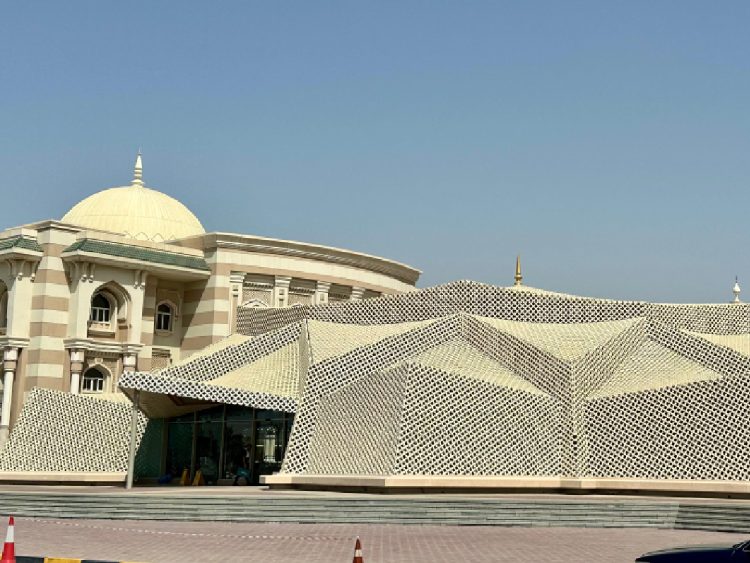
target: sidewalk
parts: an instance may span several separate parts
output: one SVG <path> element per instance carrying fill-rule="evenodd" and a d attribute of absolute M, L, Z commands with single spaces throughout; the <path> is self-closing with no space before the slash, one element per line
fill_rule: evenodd
<path fill-rule="evenodd" d="M 735 543 L 747 538 L 743 535 L 705 532 L 646 529 L 595 529 L 361 525 L 326 525 L 148 522 L 86 520 L 70 521 L 18 518 L 16 522 L 16 553 L 20 555 L 45 554 L 52 556 L 162 563 L 183 563 L 188 560 L 209 563 L 242 562 L 285 563 L 351 563 L 355 536 L 361 536 L 365 562 L 370 563 L 416 563 L 422 561 L 445 563 L 464 561 L 475 563 L 522 562 L 580 563 L 586 561 L 606 563 L 632 563 L 635 557 L 647 551 L 677 545 L 708 543 Z"/>
<path fill-rule="evenodd" d="M 677 501 L 688 502 L 692 504 L 721 504 L 750 506 L 750 499 L 740 499 L 662 496 L 626 495 L 586 495 L 541 493 L 543 494 L 497 493 L 427 493 L 405 494 L 355 493 L 326 491 L 286 490 L 272 490 L 264 486 L 151 486 L 135 487 L 129 490 L 119 486 L 61 485 L 28 485 L 0 484 L 0 493 L 65 495 L 70 494 L 140 496 L 155 496 L 188 497 L 203 496 L 217 498 L 223 497 L 234 498 L 240 497 L 272 499 L 307 498 L 344 499 L 361 498 L 384 499 L 502 499 L 574 502 L 609 502 L 627 500 L 649 503 L 672 503 Z"/>

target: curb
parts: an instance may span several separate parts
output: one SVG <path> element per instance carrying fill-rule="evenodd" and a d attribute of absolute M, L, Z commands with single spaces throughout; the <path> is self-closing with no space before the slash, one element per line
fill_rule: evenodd
<path fill-rule="evenodd" d="M 34 557 L 36 556 L 15 556 L 16 563 L 136 563 L 134 562 L 114 561 L 70 558 Z"/>

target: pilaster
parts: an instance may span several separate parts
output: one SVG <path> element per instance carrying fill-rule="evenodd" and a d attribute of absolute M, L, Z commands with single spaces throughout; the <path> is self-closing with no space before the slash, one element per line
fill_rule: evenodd
<path fill-rule="evenodd" d="M 27 338 L 30 330 L 31 310 L 33 283 L 38 262 L 23 260 L 6 260 L 9 276 L 5 278 L 7 282 L 8 293 L 6 334 L 14 337 Z"/>
<path fill-rule="evenodd" d="M 132 307 L 129 322 L 128 341 L 135 342 L 141 343 L 142 339 L 143 315 L 145 296 L 146 281 L 149 274 L 143 270 L 135 270 L 134 275 L 133 289 L 130 293 Z"/>
<path fill-rule="evenodd" d="M 237 318 L 237 308 L 241 305 L 244 283 L 247 274 L 244 272 L 238 272 L 232 271 L 230 274 L 230 297 L 231 301 L 230 312 L 230 334 L 234 332 L 236 328 Z"/>
<path fill-rule="evenodd" d="M 273 302 L 273 307 L 284 307 L 288 306 L 288 298 L 289 288 L 292 278 L 289 276 L 275 276 L 274 281 L 274 289 L 273 293 L 274 297 Z"/>
<path fill-rule="evenodd" d="M 136 370 L 137 356 L 135 353 L 125 353 L 123 356 L 123 373 L 128 372 L 133 372 Z"/>
<path fill-rule="evenodd" d="M 314 298 L 314 304 L 328 304 L 328 295 L 330 290 L 331 284 L 330 282 L 317 281 L 316 286 Z"/>
<path fill-rule="evenodd" d="M 70 318 L 67 334 L 69 338 L 86 338 L 87 336 L 92 295 L 96 287 L 94 283 L 95 264 L 82 262 L 74 262 L 70 264 L 69 275 L 71 281 Z"/>

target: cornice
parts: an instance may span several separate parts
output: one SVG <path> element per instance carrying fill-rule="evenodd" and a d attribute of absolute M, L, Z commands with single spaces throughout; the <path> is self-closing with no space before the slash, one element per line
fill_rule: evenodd
<path fill-rule="evenodd" d="M 63 340 L 64 348 L 69 350 L 72 349 L 79 349 L 96 352 L 111 354 L 138 354 L 144 345 L 137 343 L 121 343 L 103 342 L 88 338 L 68 338 Z"/>
<path fill-rule="evenodd" d="M 209 233 L 204 236 L 204 250 L 221 249 L 287 256 L 349 266 L 386 275 L 404 283 L 414 285 L 420 276 L 421 271 L 405 264 L 384 258 L 334 247 L 301 242 L 227 233 Z"/>
<path fill-rule="evenodd" d="M 0 337 L 0 348 L 26 348 L 29 346 L 30 340 L 29 338 L 21 337 L 8 336 Z"/>

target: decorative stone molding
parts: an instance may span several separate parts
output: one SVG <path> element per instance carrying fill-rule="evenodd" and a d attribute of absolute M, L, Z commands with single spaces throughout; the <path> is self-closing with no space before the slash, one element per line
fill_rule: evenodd
<path fill-rule="evenodd" d="M 32 282 L 34 280 L 39 266 L 40 260 L 16 259 L 6 260 L 8 267 L 11 279 L 21 280 L 25 277 L 29 278 Z"/>
<path fill-rule="evenodd" d="M 71 280 L 78 280 L 82 282 L 87 282 L 91 283 L 94 281 L 96 264 L 92 262 L 85 262 L 71 262 L 67 263 L 69 268 L 69 273 Z"/>
<path fill-rule="evenodd" d="M 124 354 L 123 357 L 123 372 L 134 372 L 136 368 L 136 364 L 137 356 L 136 354 Z"/>
<path fill-rule="evenodd" d="M 137 355 L 144 346 L 139 343 L 128 343 L 106 342 L 85 338 L 68 338 L 63 341 L 64 349 L 77 349 L 84 350 L 88 352 L 97 353 L 105 355 L 114 355 L 119 356 L 127 354 L 133 354 Z"/>
<path fill-rule="evenodd" d="M 230 273 L 231 309 L 232 312 L 230 320 L 230 331 L 233 332 L 236 325 L 236 309 L 242 304 L 243 298 L 243 291 L 245 279 L 247 274 L 244 272 L 238 272 L 234 271 Z"/>
<path fill-rule="evenodd" d="M 3 353 L 3 371 L 10 371 L 15 372 L 17 365 L 18 355 L 19 349 L 15 347 L 5 347 Z"/>
<path fill-rule="evenodd" d="M 28 338 L 23 338 L 8 336 L 0 337 L 0 348 L 4 350 L 4 359 L 8 359 L 5 356 L 5 351 L 10 350 L 15 350 L 16 355 L 20 350 L 28 347 L 30 342 Z"/>
<path fill-rule="evenodd" d="M 135 270 L 134 273 L 134 285 L 133 283 L 135 289 L 145 289 L 146 285 L 146 280 L 148 276 L 148 272 L 144 270 Z"/>
<path fill-rule="evenodd" d="M 257 253 L 296 257 L 333 264 L 350 266 L 367 271 L 383 274 L 410 285 L 414 285 L 420 276 L 421 271 L 404 264 L 388 259 L 342 249 L 295 241 L 282 240 L 255 236 L 223 233 L 209 233 L 203 236 L 205 249 L 221 248 L 237 250 L 250 253 Z"/>
<path fill-rule="evenodd" d="M 288 304 L 288 298 L 289 288 L 292 278 L 289 276 L 275 276 L 274 281 L 274 306 L 279 307 L 286 307 Z"/>
<path fill-rule="evenodd" d="M 242 290 L 247 273 L 243 272 L 230 272 L 230 283 L 232 290 L 232 294 L 235 298 L 240 299 L 242 295 Z"/>
<path fill-rule="evenodd" d="M 318 281 L 316 285 L 315 296 L 315 304 L 328 304 L 328 294 L 331 287 L 331 283 L 329 282 Z"/>

